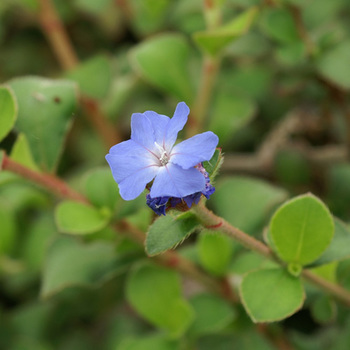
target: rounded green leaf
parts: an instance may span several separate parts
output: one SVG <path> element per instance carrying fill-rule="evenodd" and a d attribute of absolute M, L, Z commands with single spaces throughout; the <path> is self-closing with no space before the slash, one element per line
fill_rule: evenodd
<path fill-rule="evenodd" d="M 126 287 L 126 295 L 128 300 L 138 313 L 158 327 L 166 330 L 175 336 L 180 336 L 188 328 L 194 317 L 192 308 L 188 303 L 181 295 L 181 286 L 179 276 L 175 271 L 160 267 L 147 264 L 144 264 L 137 267 L 129 276 Z"/>
<path fill-rule="evenodd" d="M 26 136 L 35 162 L 43 171 L 52 172 L 56 169 L 58 159 L 61 154 L 65 137 L 71 125 L 73 113 L 76 107 L 77 101 L 77 93 L 76 84 L 70 81 L 58 80 L 53 80 L 36 77 L 22 77 L 10 81 L 9 83 L 16 96 L 18 104 L 18 118 L 16 123 L 16 127 L 19 132 L 23 132 Z"/>
<path fill-rule="evenodd" d="M 300 279 L 292 276 L 283 269 L 277 268 L 275 269 L 264 269 L 251 272 L 246 275 L 243 279 L 240 288 L 240 293 L 242 302 L 248 314 L 254 322 L 272 322 L 284 319 L 296 312 L 302 306 L 304 299 L 304 291 Z"/>
<path fill-rule="evenodd" d="M 175 247 L 179 244 L 195 230 L 200 225 L 194 214 L 190 212 L 186 212 L 176 216 L 171 211 L 165 216 L 159 217 L 150 227 L 147 234 L 145 245 L 146 251 L 148 255 L 153 256 Z"/>
<path fill-rule="evenodd" d="M 13 93 L 9 88 L 4 86 L 0 86 L 0 141 L 10 132 L 14 125 L 17 117 L 17 106 L 15 97 Z"/>
<path fill-rule="evenodd" d="M 119 271 L 123 271 L 129 262 L 122 258 L 116 256 L 114 247 L 109 244 L 98 242 L 90 244 L 83 244 L 70 237 L 60 237 L 54 241 L 48 250 L 42 278 L 41 296 L 45 298 L 50 296 L 68 287 L 77 286 L 93 287 L 102 283 L 106 280 L 114 276 Z"/>
<path fill-rule="evenodd" d="M 162 90 L 175 96 L 180 100 L 190 103 L 194 95 L 187 66 L 190 47 L 184 36 L 173 34 L 162 34 L 147 40 L 136 46 L 131 52 L 131 62 L 133 66 L 142 76 L 142 77 Z"/>
<path fill-rule="evenodd" d="M 195 312 L 196 316 L 194 321 L 189 330 L 190 334 L 200 335 L 210 333 L 215 333 L 221 330 L 227 326 L 235 317 L 235 313 L 233 307 L 227 302 L 221 298 L 210 294 L 198 294 L 191 298 L 190 302 Z"/>
<path fill-rule="evenodd" d="M 108 224 L 110 217 L 110 211 L 105 208 L 99 210 L 89 205 L 78 202 L 68 200 L 60 203 L 57 207 L 55 213 L 55 220 L 59 231 L 63 233 L 76 234 L 86 234 L 93 233 L 103 228 Z"/>
<path fill-rule="evenodd" d="M 289 263 L 305 265 L 314 261 L 324 252 L 332 240 L 334 232 L 334 224 L 333 219 L 327 207 L 316 197 L 311 194 L 306 194 L 292 199 L 281 206 L 275 213 L 271 221 L 270 228 L 270 235 L 277 253 L 281 259 Z"/>
<path fill-rule="evenodd" d="M 200 234 L 199 239 L 197 244 L 198 254 L 200 261 L 201 265 L 208 271 L 213 274 L 218 276 L 222 276 L 226 274 L 227 270 L 233 254 L 234 245 L 232 240 L 228 237 L 214 231 L 204 229 Z"/>

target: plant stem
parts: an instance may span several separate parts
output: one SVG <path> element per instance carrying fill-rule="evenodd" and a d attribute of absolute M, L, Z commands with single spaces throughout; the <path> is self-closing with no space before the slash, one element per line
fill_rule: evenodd
<path fill-rule="evenodd" d="M 205 207 L 204 203 L 202 201 L 192 209 L 204 226 L 213 230 L 216 230 L 225 234 L 241 243 L 245 247 L 258 253 L 270 259 L 283 265 L 282 261 L 279 261 L 270 248 L 265 244 L 231 225 L 222 218 L 217 216 L 211 211 Z M 350 307 L 350 292 L 338 285 L 330 282 L 316 275 L 308 270 L 303 270 L 302 275 L 305 279 L 316 285 L 335 297 L 346 305 Z"/>
<path fill-rule="evenodd" d="M 65 70 L 69 70 L 74 68 L 79 64 L 79 60 L 69 38 L 62 22 L 51 0 L 40 0 L 39 22 L 61 66 Z M 97 101 L 86 96 L 81 96 L 80 101 L 85 112 L 89 118 L 91 124 L 95 127 L 104 143 L 109 148 L 113 145 L 121 141 L 122 139 L 119 133 L 102 112 Z"/>

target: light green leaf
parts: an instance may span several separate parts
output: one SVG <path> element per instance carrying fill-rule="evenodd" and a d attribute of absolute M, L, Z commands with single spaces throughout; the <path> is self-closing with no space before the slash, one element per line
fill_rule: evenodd
<path fill-rule="evenodd" d="M 348 63 L 350 60 L 350 41 L 342 41 L 336 46 L 327 52 L 322 54 L 319 58 L 316 64 L 317 69 L 322 76 L 334 83 L 341 88 L 346 89 L 350 89 L 350 67 Z"/>
<path fill-rule="evenodd" d="M 334 217 L 334 221 L 335 227 L 334 236 L 329 246 L 324 252 L 316 261 L 312 263 L 312 266 L 327 264 L 331 262 L 342 260 L 346 259 L 350 257 L 350 231 L 346 224 L 340 220 Z"/>
<path fill-rule="evenodd" d="M 39 170 L 37 166 L 34 161 L 29 145 L 26 135 L 22 133 L 20 133 L 17 137 L 16 141 L 11 151 L 11 156 L 10 154 L 11 159 L 23 165 L 32 170 L 38 171 Z"/>
<path fill-rule="evenodd" d="M 168 212 L 166 216 L 159 217 L 150 227 L 147 233 L 145 248 L 148 255 L 153 256 L 173 248 L 179 244 L 195 230 L 200 225 L 194 214 L 190 212 L 186 212 L 179 215 L 175 215 L 175 212 Z"/>
<path fill-rule="evenodd" d="M 218 135 L 221 145 L 232 139 L 237 132 L 251 120 L 256 112 L 256 105 L 251 99 L 243 96 L 233 95 L 231 91 L 230 93 L 225 92 L 221 92 L 216 98 L 213 104 L 212 116 L 208 128 Z"/>
<path fill-rule="evenodd" d="M 15 123 L 17 116 L 17 105 L 15 97 L 11 89 L 5 86 L 0 86 L 0 141 L 11 131 Z"/>
<path fill-rule="evenodd" d="M 207 294 L 197 294 L 189 300 L 195 312 L 196 316 L 194 321 L 189 330 L 190 334 L 200 335 L 210 333 L 215 333 L 223 329 L 234 319 L 235 315 L 233 307 L 227 302 L 221 298 L 213 295 Z"/>
<path fill-rule="evenodd" d="M 217 148 L 214 153 L 214 154 L 210 160 L 208 161 L 203 162 L 203 166 L 207 172 L 208 172 L 211 183 L 213 184 L 215 177 L 217 176 L 224 159 L 223 158 L 222 152 L 221 148 Z"/>
<path fill-rule="evenodd" d="M 106 96 L 111 84 L 112 78 L 112 69 L 110 60 L 107 56 L 101 55 L 97 55 L 82 63 L 78 66 L 72 70 L 66 73 L 67 78 L 74 81 L 79 85 L 81 92 L 85 95 L 89 97 L 100 99 Z"/>
<path fill-rule="evenodd" d="M 1 206 L 0 207 L 0 257 L 4 254 L 6 255 L 11 254 L 16 242 L 17 238 L 16 222 L 15 217 L 11 211 L 5 207 Z"/>
<path fill-rule="evenodd" d="M 316 197 L 311 194 L 307 194 L 296 197 L 285 203 L 277 210 L 272 218 L 270 226 L 270 234 L 278 254 L 281 259 L 289 263 L 305 265 L 312 262 L 320 256 L 326 249 L 332 240 L 334 232 L 334 226 L 333 219 L 327 207 Z"/>
<path fill-rule="evenodd" d="M 181 336 L 189 326 L 193 319 L 194 315 L 191 307 L 186 300 L 181 297 L 181 286 L 179 276 L 174 270 L 170 270 L 165 268 L 148 264 L 144 264 L 137 267 L 129 276 L 126 287 L 126 295 L 128 300 L 136 311 L 159 328 L 167 330 L 172 336 Z"/>
<path fill-rule="evenodd" d="M 120 198 L 117 184 L 116 183 L 109 168 L 105 167 L 91 170 L 86 176 L 85 185 L 85 192 L 87 197 L 92 204 L 100 208 L 106 206 L 113 211 L 116 207 L 117 202 Z"/>
<path fill-rule="evenodd" d="M 191 81 L 189 80 L 188 61 L 190 47 L 185 37 L 177 34 L 162 34 L 147 40 L 136 46 L 132 50 L 130 55 L 131 63 L 135 70 L 140 73 L 143 78 L 149 82 L 167 93 L 171 94 L 180 100 L 185 101 L 190 104 L 193 98 L 194 94 Z"/>
<path fill-rule="evenodd" d="M 282 8 L 272 7 L 265 10 L 262 17 L 261 26 L 264 32 L 271 38 L 276 40 L 281 43 L 292 43 L 300 40 L 300 38 L 292 15 L 289 10 Z"/>
<path fill-rule="evenodd" d="M 243 279 L 240 288 L 240 293 L 242 302 L 248 314 L 254 322 L 272 322 L 284 319 L 296 312 L 302 306 L 304 299 L 304 292 L 302 284 L 299 278 L 294 277 L 284 270 L 285 269 L 264 269 L 251 272 L 246 275 Z"/>
<path fill-rule="evenodd" d="M 25 77 L 12 80 L 9 83 L 13 90 L 17 98 L 18 104 L 18 118 L 16 124 L 17 130 L 25 134 L 29 143 L 32 154 L 36 163 L 43 171 L 53 172 L 56 167 L 58 159 L 62 151 L 63 144 L 67 133 L 71 125 L 72 119 L 71 119 L 77 103 L 76 85 L 72 82 L 61 80 L 52 80 L 36 77 Z"/>
<path fill-rule="evenodd" d="M 135 337 L 135 336 L 128 338 L 119 345 L 115 350 L 179 350 L 180 348 L 179 342 L 175 340 L 170 340 L 169 337 L 159 334 L 150 335 L 139 337 Z"/>
<path fill-rule="evenodd" d="M 53 242 L 48 251 L 43 273 L 41 291 L 41 296 L 46 298 L 66 288 L 75 286 L 94 287 L 99 285 L 119 273 L 123 272 L 128 265 L 130 257 L 116 257 L 114 246 L 100 242 L 95 242 L 91 244 L 83 244 L 72 238 L 68 237 L 60 237 Z"/>
<path fill-rule="evenodd" d="M 202 31 L 194 33 L 193 38 L 197 45 L 206 52 L 213 56 L 217 55 L 219 52 L 234 40 L 239 38 L 247 32 L 251 26 L 257 14 L 257 7 L 252 7 L 241 14 L 229 23 L 217 28 L 210 30 Z"/>
<path fill-rule="evenodd" d="M 217 183 L 216 187 L 216 191 L 211 198 L 210 203 L 214 203 L 217 214 L 221 216 L 230 223 L 244 231 L 251 234 L 261 230 L 269 215 L 276 205 L 280 203 L 288 197 L 287 192 L 279 188 L 272 186 L 266 182 L 254 178 L 238 177 L 231 177 Z"/>
<path fill-rule="evenodd" d="M 86 234 L 93 233 L 103 228 L 108 224 L 110 217 L 110 211 L 106 207 L 99 210 L 89 205 L 78 202 L 68 200 L 62 202 L 56 207 L 55 214 L 55 220 L 59 231 L 63 233 L 76 234 Z"/>
<path fill-rule="evenodd" d="M 213 274 L 218 276 L 222 276 L 226 274 L 227 270 L 233 254 L 233 247 L 234 249 L 233 241 L 228 237 L 215 231 L 211 231 L 206 229 L 200 233 L 199 238 L 197 242 L 198 256 L 199 256 L 201 265 L 208 271 Z"/>

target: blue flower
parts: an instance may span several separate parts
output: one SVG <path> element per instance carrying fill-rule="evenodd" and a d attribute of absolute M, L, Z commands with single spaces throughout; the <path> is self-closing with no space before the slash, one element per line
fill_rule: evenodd
<path fill-rule="evenodd" d="M 142 113 L 133 113 L 131 120 L 131 139 L 120 143 L 112 147 L 106 157 L 115 180 L 118 184 L 121 197 L 126 200 L 133 200 L 142 193 L 148 183 L 153 180 L 149 195 L 150 200 L 164 206 L 168 199 L 172 197 L 181 199 L 199 193 L 206 193 L 208 186 L 208 182 L 204 173 L 197 167 L 200 163 L 211 159 L 218 143 L 218 137 L 210 131 L 199 134 L 175 145 L 178 132 L 183 129 L 188 117 L 189 107 L 183 102 L 179 102 L 172 118 L 150 111 Z M 169 197 L 166 199 L 156 199 L 162 197 Z"/>

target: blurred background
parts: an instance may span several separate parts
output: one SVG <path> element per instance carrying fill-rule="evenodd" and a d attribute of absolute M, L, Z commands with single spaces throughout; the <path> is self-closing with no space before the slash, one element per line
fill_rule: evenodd
<path fill-rule="evenodd" d="M 184 101 L 192 108 L 188 126 L 181 136 L 185 138 L 210 129 L 218 135 L 225 158 L 216 186 L 217 190 L 209 204 L 216 212 L 246 232 L 260 236 L 274 208 L 289 197 L 310 191 L 324 200 L 334 214 L 346 222 L 350 221 L 350 111 L 349 100 L 350 78 L 350 2 L 346 0 L 58 0 L 2 0 L 0 4 L 0 84 L 16 85 L 16 78 L 27 76 L 74 81 L 77 85 L 77 99 L 71 128 L 64 142 L 55 172 L 80 191 L 82 187 L 81 179 L 95 169 L 106 166 L 104 157 L 111 145 L 130 138 L 130 117 L 132 113 L 152 110 L 171 117 L 178 101 Z M 58 199 L 3 171 L 0 180 L 0 349 L 118 349 L 148 349 L 146 343 L 126 341 L 127 336 L 135 339 L 153 331 L 153 326 L 137 316 L 125 301 L 124 286 L 127 268 L 105 269 L 102 277 L 96 277 L 102 267 L 87 260 L 81 273 L 91 264 L 95 276 L 43 287 L 50 244 L 58 232 L 52 214 Z M 230 349 L 234 341 L 237 349 L 349 349 L 348 310 L 340 310 L 336 315 L 333 302 L 318 301 L 316 306 L 310 304 L 282 324 L 256 330 L 238 306 L 234 330 L 243 330 L 233 341 L 228 333 L 199 339 L 195 346 L 160 341 L 159 349 Z M 143 259 L 143 248 L 126 239 L 117 237 L 111 229 L 105 228 L 83 238 L 88 242 L 101 241 L 116 244 L 118 252 L 132 252 L 134 259 Z M 145 232 L 152 218 L 142 198 L 122 207 L 121 215 Z M 244 273 L 256 258 L 234 259 L 231 254 L 224 273 Z M 350 287 L 348 260 L 332 269 L 332 276 Z M 10 154 L 19 140 L 16 128 L 0 142 L 0 147 Z M 202 267 L 215 275 L 223 274 L 212 268 L 207 261 Z M 69 252 L 65 251 L 55 263 L 69 261 Z M 98 191 L 97 179 L 105 179 L 105 172 L 91 179 Z M 192 240 L 183 254 L 193 257 Z M 281 343 L 271 342 L 268 338 L 279 338 Z M 287 336 L 275 337 L 287 330 Z"/>

